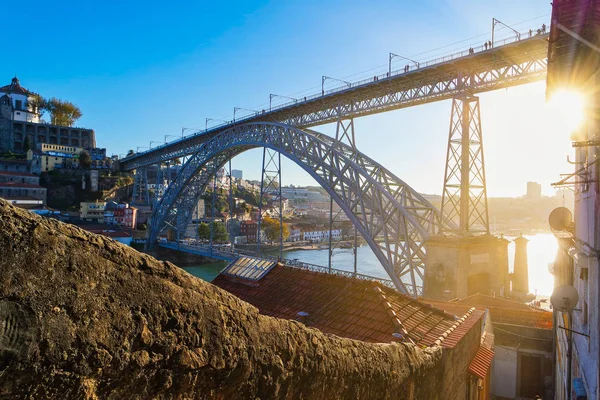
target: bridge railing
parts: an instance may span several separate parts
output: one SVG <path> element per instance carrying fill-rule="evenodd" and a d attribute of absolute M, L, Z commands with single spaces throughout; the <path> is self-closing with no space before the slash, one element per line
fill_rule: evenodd
<path fill-rule="evenodd" d="M 202 244 L 194 245 L 169 241 L 162 241 L 159 245 L 173 249 L 185 250 L 201 252 L 207 255 L 236 258 L 240 256 L 256 257 L 277 262 L 281 262 L 289 267 L 307 270 L 315 272 L 335 274 L 351 278 L 355 278 L 365 280 L 376 281 L 387 287 L 395 289 L 395 286 L 391 280 L 383 278 L 357 273 L 350 271 L 327 267 L 315 264 L 308 263 L 297 260 L 281 259 L 278 257 L 267 255 L 262 255 L 258 256 L 255 252 L 251 251 L 226 248 L 220 248 L 212 247 L 207 244 Z M 422 290 L 419 286 L 417 290 Z"/>
<path fill-rule="evenodd" d="M 487 51 L 491 51 L 495 48 L 503 46 L 512 43 L 540 37 L 536 29 L 531 29 L 532 35 L 529 34 L 530 28 L 520 32 L 520 36 L 514 34 L 506 38 L 494 41 L 493 48 L 483 45 L 471 48 L 472 52 L 468 49 L 459 52 L 455 52 L 441 57 L 418 63 L 419 67 L 415 68 L 413 65 L 407 72 L 402 69 L 395 70 L 390 73 L 375 75 L 371 78 L 364 79 L 353 82 L 324 91 L 300 98 L 296 100 L 283 103 L 269 109 L 244 115 L 234 121 L 237 123 L 242 123 L 252 119 L 261 114 L 281 110 L 288 107 L 303 103 L 322 97 L 334 94 L 339 93 L 377 81 L 408 74 L 440 64 L 471 55 Z M 137 153 L 133 156 L 142 155 L 148 152 L 155 151 L 185 140 L 192 136 L 198 136 L 231 125 L 233 121 L 226 123 L 222 123 L 203 131 L 200 130 L 194 133 L 148 150 L 141 153 Z M 545 31 L 541 36 L 548 35 Z M 122 160 L 125 160 L 130 157 L 126 157 Z"/>

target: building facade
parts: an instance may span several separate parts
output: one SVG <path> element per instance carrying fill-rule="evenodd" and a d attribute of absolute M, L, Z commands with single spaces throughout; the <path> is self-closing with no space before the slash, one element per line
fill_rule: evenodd
<path fill-rule="evenodd" d="M 80 202 L 80 218 L 84 220 L 93 222 L 104 223 L 104 215 L 105 211 L 106 203 L 102 202 Z"/>
<path fill-rule="evenodd" d="M 42 143 L 79 147 L 91 149 L 96 147 L 95 132 L 91 129 L 46 124 L 40 120 L 38 110 L 31 105 L 31 100 L 38 95 L 20 86 L 19 80 L 15 77 L 10 84 L 0 87 L 0 151 L 27 152 L 27 141 L 30 148 L 35 148 Z"/>

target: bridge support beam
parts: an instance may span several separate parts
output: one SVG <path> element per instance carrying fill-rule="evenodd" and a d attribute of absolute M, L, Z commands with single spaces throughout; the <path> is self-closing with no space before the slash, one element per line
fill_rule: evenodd
<path fill-rule="evenodd" d="M 132 204 L 137 205 L 145 205 L 150 204 L 150 201 L 148 187 L 147 168 L 139 168 L 135 170 L 134 177 L 134 185 L 132 199 Z"/>
<path fill-rule="evenodd" d="M 442 202 L 442 215 L 457 224 L 458 230 L 453 233 L 465 236 L 481 234 L 489 234 L 489 223 L 483 145 L 479 101 L 479 97 L 466 95 L 462 97 L 453 99 L 452 106 Z"/>
<path fill-rule="evenodd" d="M 276 205 L 272 209 L 278 215 L 274 215 L 279 222 L 279 248 L 280 258 L 283 254 L 283 214 L 281 188 L 281 154 L 274 150 L 264 147 L 263 150 L 263 158 L 261 180 L 261 187 L 259 205 L 257 240 L 257 255 L 260 255 L 261 239 L 261 226 L 268 197 L 273 201 L 267 202 Z"/>
<path fill-rule="evenodd" d="M 329 223 L 328 252 L 328 267 L 330 272 L 333 267 L 333 258 L 336 249 L 340 249 L 347 246 L 349 240 L 353 237 L 351 246 L 353 254 L 353 273 L 357 274 L 357 245 L 358 241 L 356 227 L 352 234 L 352 224 L 346 216 L 342 209 L 339 206 L 334 212 L 334 203 L 333 198 L 330 198 Z M 353 118 L 345 119 L 339 117 L 337 122 L 336 131 L 336 140 L 348 145 L 356 152 L 356 145 Z M 332 188 L 335 188 L 335 183 L 331 180 L 330 184 Z M 355 213 L 356 209 L 351 211 Z M 334 231 L 336 235 L 334 239 Z"/>

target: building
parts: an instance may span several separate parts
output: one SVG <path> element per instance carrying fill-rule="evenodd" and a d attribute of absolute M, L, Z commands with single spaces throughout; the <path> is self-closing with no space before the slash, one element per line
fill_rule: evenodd
<path fill-rule="evenodd" d="M 42 143 L 46 143 L 67 146 L 81 147 L 87 149 L 91 149 L 96 147 L 94 130 L 88 129 L 47 124 L 39 119 L 39 110 L 35 109 L 32 105 L 37 94 L 28 90 L 21 86 L 19 81 L 15 76 L 10 84 L 0 87 L 0 152 L 6 151 L 23 152 L 27 151 L 26 140 L 30 147 L 35 148 Z"/>
<path fill-rule="evenodd" d="M 119 225 L 125 228 L 135 229 L 137 225 L 137 208 L 133 207 L 126 203 L 111 204 L 107 203 L 105 204 L 104 219 L 104 223 L 108 224 L 112 224 Z"/>
<path fill-rule="evenodd" d="M 536 182 L 527 182 L 527 188 L 526 199 L 532 201 L 540 201 L 542 197 L 542 189 L 541 184 L 540 184 Z"/>
<path fill-rule="evenodd" d="M 384 286 L 377 282 L 290 267 L 274 263 L 265 266 L 265 260 L 243 257 L 230 265 L 211 282 L 258 308 L 261 314 L 293 320 L 326 333 L 363 342 L 380 343 L 400 342 L 409 347 L 416 346 L 422 348 L 441 346 L 442 356 L 438 361 L 438 375 L 442 381 L 440 391 L 443 395 L 439 399 L 486 399 L 492 383 L 490 366 L 494 355 L 493 337 L 488 337 L 485 312 L 473 309 L 458 317 L 412 299 Z"/>
<path fill-rule="evenodd" d="M 552 270 L 555 277 L 555 287 L 566 285 L 574 287 L 578 294 L 578 303 L 572 311 L 557 311 L 555 317 L 556 324 L 555 335 L 555 362 L 556 368 L 555 399 L 600 399 L 600 314 L 600 285 L 599 261 L 600 237 L 600 194 L 598 156 L 598 140 L 600 128 L 600 103 L 597 95 L 600 85 L 600 59 L 597 49 L 600 44 L 597 28 L 600 24 L 600 0 L 569 1 L 565 0 L 553 0 L 552 5 L 552 22 L 549 39 L 547 83 L 547 95 L 549 99 L 565 88 L 582 96 L 584 106 L 582 123 L 572 132 L 573 147 L 569 151 L 574 151 L 573 170 L 555 185 L 573 188 L 575 195 L 573 221 L 564 220 L 557 228 L 560 248 Z"/>
<path fill-rule="evenodd" d="M 236 179 L 242 180 L 243 178 L 243 171 L 241 170 L 232 169 L 231 174 L 232 177 Z"/>
<path fill-rule="evenodd" d="M 290 233 L 288 239 L 289 242 L 294 242 L 302 240 L 302 231 L 300 226 L 296 225 L 290 225 L 289 227 L 289 231 Z"/>
<path fill-rule="evenodd" d="M 257 238 L 258 226 L 257 222 L 249 220 L 245 220 L 247 221 L 242 221 L 240 224 L 240 236 L 246 236 L 247 238 L 247 242 L 250 243 L 256 242 Z"/>
<path fill-rule="evenodd" d="M 466 298 L 447 302 L 439 302 L 423 299 L 422 301 L 435 307 L 459 316 L 471 308 L 486 311 L 493 329 L 494 339 L 494 354 L 492 366 L 492 382 L 491 393 L 495 399 L 533 399 L 537 394 L 544 399 L 553 399 L 552 352 L 552 312 L 529 306 L 523 303 L 497 297 L 476 294 Z"/>
<path fill-rule="evenodd" d="M 307 229 L 302 231 L 302 240 L 313 242 L 313 243 L 322 242 L 329 239 L 330 235 L 329 229 Z M 341 233 L 342 235 L 341 229 L 331 229 L 331 237 L 336 240 L 341 238 Z"/>
<path fill-rule="evenodd" d="M 79 158 L 80 154 L 84 149 L 80 147 L 69 146 L 44 143 L 39 143 L 38 148 L 40 153 L 41 169 L 44 172 L 52 171 L 56 169 L 65 168 L 79 168 Z"/>
<path fill-rule="evenodd" d="M 39 177 L 27 172 L 5 171 L 0 171 L 0 197 L 5 199 L 16 205 L 28 203 L 32 201 L 41 201 L 43 206 L 46 203 L 47 189 L 39 185 Z"/>
<path fill-rule="evenodd" d="M 80 218 L 87 221 L 95 222 L 100 223 L 104 223 L 104 215 L 106 206 L 106 202 L 80 202 Z"/>

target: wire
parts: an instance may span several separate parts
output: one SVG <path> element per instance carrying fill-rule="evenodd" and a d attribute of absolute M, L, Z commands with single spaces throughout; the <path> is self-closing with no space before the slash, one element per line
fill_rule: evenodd
<path fill-rule="evenodd" d="M 526 339 L 541 341 L 547 342 L 551 342 L 553 340 L 551 339 L 544 339 L 527 336 L 522 335 L 509 331 L 499 328 L 494 326 L 494 331 L 498 330 L 499 331 L 507 333 L 514 336 L 520 337 Z"/>

